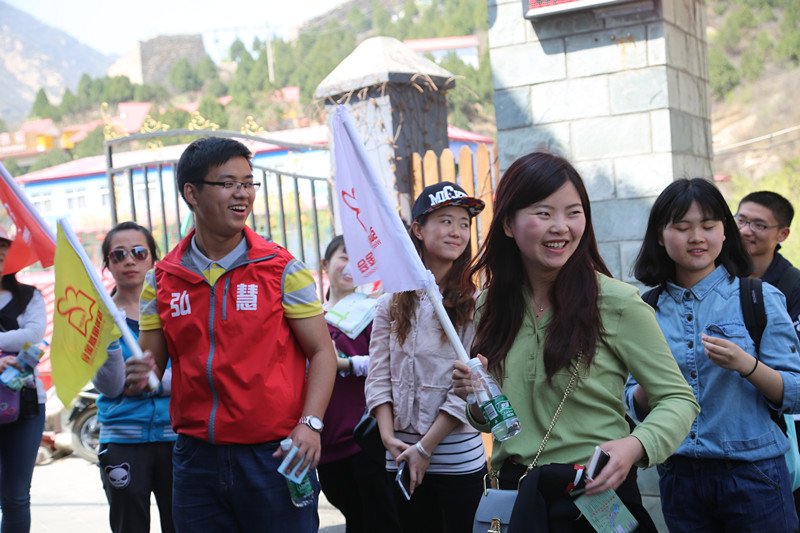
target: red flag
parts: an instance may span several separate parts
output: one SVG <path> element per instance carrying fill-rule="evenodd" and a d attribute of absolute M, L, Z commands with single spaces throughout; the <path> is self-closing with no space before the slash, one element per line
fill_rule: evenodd
<path fill-rule="evenodd" d="M 3 165 L 0 162 L 0 200 L 16 227 L 16 236 L 9 249 L 2 274 L 14 273 L 38 261 L 45 267 L 53 265 L 55 253 L 55 235 Z"/>

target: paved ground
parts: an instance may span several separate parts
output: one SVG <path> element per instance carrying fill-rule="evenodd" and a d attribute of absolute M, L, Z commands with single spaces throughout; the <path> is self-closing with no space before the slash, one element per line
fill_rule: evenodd
<path fill-rule="evenodd" d="M 56 460 L 49 464 L 37 466 L 34 471 L 31 495 L 32 533 L 108 533 L 108 507 L 96 466 L 76 456 L 70 456 Z M 345 533 L 344 517 L 321 496 L 319 509 L 321 533 Z M 160 532 L 157 508 L 153 500 L 151 511 L 152 523 L 151 532 Z"/>

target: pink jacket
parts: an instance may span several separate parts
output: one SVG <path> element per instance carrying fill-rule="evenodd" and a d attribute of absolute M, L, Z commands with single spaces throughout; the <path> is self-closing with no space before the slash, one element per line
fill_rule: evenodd
<path fill-rule="evenodd" d="M 365 388 L 367 407 L 371 410 L 386 402 L 393 403 L 394 427 L 395 431 L 405 431 L 425 435 L 441 409 L 462 422 L 451 433 L 474 433 L 475 429 L 467 423 L 465 412 L 465 402 L 454 394 L 452 388 L 452 367 L 457 355 L 444 335 L 431 303 L 424 291 L 417 291 L 418 303 L 410 332 L 403 344 L 398 344 L 396 334 L 392 333 L 389 312 L 393 294 L 385 294 L 378 299 L 370 344 L 370 365 Z M 473 323 L 469 322 L 457 332 L 468 353 L 474 336 Z"/>

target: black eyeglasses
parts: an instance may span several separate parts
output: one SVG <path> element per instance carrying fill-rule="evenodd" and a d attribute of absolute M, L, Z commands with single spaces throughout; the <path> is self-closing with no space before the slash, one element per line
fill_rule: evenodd
<path fill-rule="evenodd" d="M 261 184 L 258 182 L 241 182 L 229 180 L 230 181 L 216 182 L 199 180 L 191 182 L 193 183 L 209 185 L 220 187 L 226 190 L 233 189 L 235 186 L 237 191 L 243 188 L 248 192 L 253 191 L 257 191 Z"/>
<path fill-rule="evenodd" d="M 747 226 L 755 233 L 759 233 L 767 229 L 781 227 L 780 224 L 773 225 L 769 225 L 759 222 L 754 221 L 750 221 L 744 217 L 739 215 L 735 215 L 735 220 L 737 227 L 741 229 Z"/>
<path fill-rule="evenodd" d="M 143 246 L 135 246 L 129 251 L 121 248 L 113 250 L 108 254 L 108 258 L 111 263 L 117 264 L 123 261 L 128 256 L 129 252 L 133 258 L 138 261 L 143 261 L 147 259 L 149 255 L 149 251 L 147 247 Z"/>

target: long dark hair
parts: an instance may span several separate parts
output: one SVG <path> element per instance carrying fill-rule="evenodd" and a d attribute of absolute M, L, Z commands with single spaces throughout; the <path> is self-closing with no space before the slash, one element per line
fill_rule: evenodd
<path fill-rule="evenodd" d="M 458 329 L 471 320 L 474 313 L 474 295 L 476 291 L 476 286 L 472 278 L 462 283 L 462 277 L 472 259 L 471 244 L 468 240 L 465 250 L 455 261 L 443 280 L 437 280 L 440 285 L 445 309 L 454 327 Z M 400 344 L 404 343 L 411 329 L 411 320 L 414 315 L 417 303 L 416 293 L 412 291 L 394 293 L 390 310 L 390 317 L 394 324 L 393 328 L 397 335 Z M 417 237 L 411 228 L 409 234 L 414 245 L 421 258 L 425 263 L 425 253 L 423 243 Z M 424 226 L 427 222 L 431 213 L 416 218 L 415 223 Z"/>
<path fill-rule="evenodd" d="M 730 210 L 720 191 L 710 181 L 700 178 L 675 180 L 661 192 L 651 209 L 642 245 L 634 265 L 634 274 L 637 280 L 648 286 L 664 286 L 667 281 L 675 282 L 676 278 L 675 262 L 669 256 L 665 247 L 658 243 L 661 233 L 667 225 L 681 219 L 695 201 L 706 216 L 723 223 L 725 239 L 720 253 L 715 260 L 715 266 L 723 265 L 729 272 L 731 279 L 735 277 L 747 277 L 752 271 L 752 263 L 742 243 L 740 233 Z"/>
<path fill-rule="evenodd" d="M 550 290 L 553 313 L 544 347 L 544 360 L 548 383 L 558 370 L 569 367 L 573 359 L 582 351 L 585 363 L 590 364 L 603 329 L 598 308 L 598 287 L 597 272 L 611 276 L 599 253 L 592 225 L 589 197 L 579 174 L 567 160 L 549 153 L 535 152 L 518 158 L 505 172 L 496 191 L 495 211 L 485 242 L 464 279 L 470 279 L 479 273 L 484 275 L 486 292 L 472 348 L 473 355 L 479 353 L 487 357 L 490 370 L 503 369 L 505 359 L 520 329 L 527 304 L 520 286 L 527 277 L 518 246 L 514 239 L 505 234 L 504 223 L 509 222 L 519 210 L 548 197 L 568 182 L 574 185 L 579 195 L 586 220 L 586 227 L 576 250 L 559 272 Z"/>

